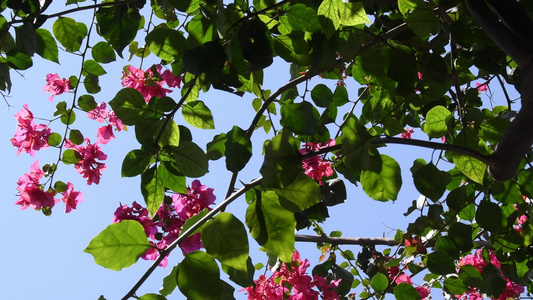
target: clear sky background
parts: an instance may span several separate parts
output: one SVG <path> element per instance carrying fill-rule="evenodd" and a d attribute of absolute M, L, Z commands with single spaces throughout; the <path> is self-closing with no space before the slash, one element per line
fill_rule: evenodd
<path fill-rule="evenodd" d="M 61 66 L 34 56 L 34 67 L 18 74 L 12 70 L 13 89 L 5 103 L 0 100 L 0 117 L 3 123 L 0 133 L 0 152 L 3 158 L 0 188 L 3 192 L 0 202 L 0 208 L 4 216 L 0 220 L 0 227 L 4 233 L 0 255 L 0 287 L 2 299 L 96 299 L 102 294 L 108 299 L 119 299 L 125 295 L 152 263 L 141 259 L 135 265 L 119 272 L 106 269 L 96 264 L 91 255 L 83 252 L 90 240 L 111 223 L 114 212 L 120 203 L 130 205 L 134 201 L 143 203 L 139 177 L 122 179 L 120 173 L 122 161 L 127 152 L 138 147 L 132 126 L 127 132 L 115 132 L 116 139 L 101 147 L 108 156 L 107 169 L 103 173 L 100 184 L 87 186 L 83 178 L 73 167 L 60 164 L 55 179 L 73 183 L 75 190 L 81 190 L 86 200 L 75 210 L 65 215 L 62 201 L 56 205 L 50 218 L 32 209 L 22 210 L 14 204 L 17 199 L 16 182 L 21 175 L 28 172 L 31 164 L 38 158 L 40 166 L 57 160 L 60 151 L 54 148 L 38 151 L 34 158 L 25 153 L 16 156 L 16 150 L 9 141 L 14 135 L 17 123 L 14 116 L 26 102 L 36 118 L 50 118 L 58 101 L 72 102 L 73 93 L 56 96 L 53 103 L 48 102 L 49 94 L 42 91 L 47 73 L 58 73 L 61 78 L 79 74 L 81 58 L 67 53 L 60 53 Z M 384 203 L 372 200 L 359 188 L 346 181 L 348 192 L 347 203 L 329 208 L 330 218 L 323 227 L 327 233 L 333 230 L 341 230 L 344 237 L 393 237 L 397 229 L 405 230 L 409 222 L 414 220 L 419 212 L 406 217 L 402 215 L 419 195 L 414 187 L 409 169 L 419 156 L 428 162 L 439 155 L 430 150 L 398 145 L 390 145 L 379 150 L 395 158 L 402 168 L 403 184 L 397 201 Z M 209 131 L 191 129 L 194 141 L 203 148 L 217 134 L 229 131 L 234 124 L 247 129 L 254 115 L 252 106 L 253 94 L 242 97 L 211 89 L 207 94 L 201 94 L 199 99 L 204 101 L 213 113 L 216 129 Z M 119 61 L 104 66 L 108 73 L 100 78 L 102 92 L 94 96 L 98 102 L 111 100 L 121 88 L 121 70 L 127 63 L 139 67 L 140 60 L 136 57 L 131 61 Z M 231 175 L 226 169 L 224 159 L 210 162 L 210 172 L 200 180 L 204 184 L 215 189 L 216 204 L 222 203 Z M 239 176 L 239 180 L 247 182 L 260 176 L 259 169 L 262 163 L 261 148 L 266 136 L 262 130 L 257 130 L 253 137 L 254 156 Z M 170 255 L 168 268 L 158 268 L 136 295 L 157 292 L 164 278 L 183 257 L 180 251 L 175 251 Z M 275 90 L 289 80 L 289 65 L 277 60 L 265 73 L 265 87 Z M 76 111 L 77 119 L 73 126 L 94 142 L 96 138 L 96 129 L 103 124 L 87 119 L 85 112 Z M 314 244 L 297 243 L 296 247 L 311 263 L 311 268 L 318 263 L 320 253 Z M 247 205 L 243 196 L 227 208 L 243 222 Z M 266 256 L 258 250 L 257 244 L 251 239 L 250 246 L 253 263 L 266 263 Z M 351 100 L 355 100 L 359 84 L 349 77 L 346 82 Z M 333 90 L 337 81 L 312 78 L 311 84 L 324 83 Z M 66 127 L 56 120 L 50 126 L 54 132 L 63 133 Z M 142 64 L 144 70 L 158 61 L 153 55 Z M 362 249 L 358 246 L 343 246 L 357 254 Z M 412 138 L 428 138 L 423 133 L 416 131 Z M 170 299 L 184 299 L 177 290 Z M 177 124 L 185 124 L 178 111 L 176 120 Z M 70 16 L 79 21 L 86 15 L 77 14 Z M 236 299 L 246 299 L 245 294 L 236 292 Z M 440 290 L 433 290 L 433 298 L 440 298 Z M 423 283 L 419 274 L 412 279 L 416 283 Z M 179 100 L 179 90 L 168 95 Z M 225 274 L 221 272 L 221 278 L 229 282 Z M 502 98 L 497 105 L 506 103 Z M 142 45 L 142 37 L 136 39 Z"/>

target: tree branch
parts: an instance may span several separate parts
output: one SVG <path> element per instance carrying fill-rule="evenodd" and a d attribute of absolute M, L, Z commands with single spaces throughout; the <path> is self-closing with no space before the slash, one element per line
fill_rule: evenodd
<path fill-rule="evenodd" d="M 404 243 L 399 243 L 394 240 L 395 239 L 382 237 L 380 238 L 351 238 L 333 237 L 325 236 L 303 235 L 295 234 L 295 241 L 300 242 L 327 243 L 335 245 L 366 245 L 364 246 L 375 245 L 399 246 Z M 478 240 L 473 242 L 480 247 L 491 246 L 490 242 L 482 240 Z M 425 245 L 428 247 L 432 247 L 435 245 L 436 241 L 431 240 Z"/>
<path fill-rule="evenodd" d="M 530 48 L 525 44 L 521 38 L 515 35 L 515 33 L 501 23 L 499 19 L 490 9 L 484 0 L 464 0 L 470 12 L 474 17 L 475 19 L 492 39 L 497 44 L 521 67 L 530 64 L 531 56 Z M 505 1 L 505 5 L 509 5 L 509 2 L 514 2 L 514 0 Z"/>

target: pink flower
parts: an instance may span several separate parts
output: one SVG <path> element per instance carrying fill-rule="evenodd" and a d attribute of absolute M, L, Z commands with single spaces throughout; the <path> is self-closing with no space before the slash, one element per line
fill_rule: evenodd
<path fill-rule="evenodd" d="M 143 227 L 145 232 L 148 237 L 155 239 L 155 235 L 158 231 L 157 226 L 150 217 L 147 209 L 141 206 L 141 205 L 134 201 L 131 208 L 126 205 L 121 206 L 115 211 L 113 221 L 111 222 L 115 223 L 120 222 L 124 220 L 135 220 L 139 222 Z"/>
<path fill-rule="evenodd" d="M 68 92 L 71 87 L 69 80 L 64 78 L 62 80 L 57 74 L 53 73 L 55 74 L 47 74 L 46 77 L 46 83 L 43 89 L 43 92 L 51 92 L 51 97 L 50 95 L 49 100 L 51 103 L 55 95 L 59 95 L 65 92 Z"/>
<path fill-rule="evenodd" d="M 113 126 L 110 124 L 106 126 L 103 126 L 97 129 L 97 142 L 95 143 L 107 144 L 111 139 L 115 138 L 115 137 L 113 133 Z"/>
<path fill-rule="evenodd" d="M 318 181 L 320 185 L 323 185 L 322 178 L 331 176 L 334 172 L 331 166 L 329 161 L 324 160 L 319 156 L 313 156 L 302 161 L 302 166 L 305 174 Z M 335 139 L 330 139 L 323 145 L 320 143 L 315 143 L 309 142 L 304 145 L 299 151 L 302 155 L 308 152 L 314 151 L 331 146 L 335 145 Z"/>
<path fill-rule="evenodd" d="M 476 83 L 476 88 L 477 88 L 479 92 L 484 92 L 488 90 L 488 88 L 487 84 L 482 84 Z"/>
<path fill-rule="evenodd" d="M 427 252 L 426 248 L 419 236 L 416 236 L 412 238 L 408 238 L 404 239 L 405 246 L 408 247 L 416 247 L 416 251 L 421 254 L 426 254 Z"/>
<path fill-rule="evenodd" d="M 413 283 L 410 276 L 406 274 L 402 273 L 396 279 L 396 284 L 404 283 L 404 282 L 409 284 L 412 285 Z"/>
<path fill-rule="evenodd" d="M 20 197 L 16 202 L 15 205 L 21 205 L 21 210 L 24 210 L 30 207 L 34 209 L 41 209 L 45 207 L 52 208 L 59 200 L 54 198 L 55 194 L 55 191 L 44 191 L 42 186 L 39 183 L 40 179 L 44 176 L 44 172 L 40 168 L 38 164 L 38 159 L 30 166 L 30 172 L 25 174 L 20 177 L 17 183 L 17 187 Z"/>
<path fill-rule="evenodd" d="M 102 152 L 100 147 L 97 141 L 95 144 L 91 144 L 89 138 L 85 138 L 86 145 L 76 145 L 72 144 L 68 139 L 65 145 L 66 148 L 71 148 L 75 150 L 81 155 L 82 159 L 74 165 L 78 173 L 83 175 L 83 178 L 87 178 L 87 184 L 91 185 L 92 183 L 99 184 L 102 170 L 103 171 L 107 168 L 105 164 L 96 160 L 107 160 L 107 155 Z"/>
<path fill-rule="evenodd" d="M 172 196 L 175 209 L 180 218 L 184 221 L 197 214 L 204 209 L 209 207 L 209 205 L 213 204 L 216 199 L 213 193 L 213 189 L 201 184 L 199 180 L 194 180 L 192 183 L 192 187 L 188 188 L 188 194 L 186 195 L 176 193 Z"/>
<path fill-rule="evenodd" d="M 106 111 L 106 104 L 105 102 L 101 102 L 94 110 L 87 112 L 87 115 L 90 119 L 95 120 L 100 123 L 104 123 L 108 116 L 108 114 Z"/>
<path fill-rule="evenodd" d="M 167 70 L 161 74 L 162 65 L 155 65 L 155 67 L 150 68 L 145 71 L 136 68 L 132 66 L 127 66 L 127 72 L 123 71 L 123 76 L 122 85 L 126 87 L 133 88 L 139 91 L 143 96 L 146 102 L 149 102 L 152 97 L 164 97 L 167 93 L 171 93 L 173 91 L 162 87 L 165 83 L 170 87 L 179 87 L 181 83 L 181 76 L 177 78 L 169 71 Z M 155 70 L 158 74 L 154 74 Z"/>
<path fill-rule="evenodd" d="M 406 128 L 404 129 L 405 131 L 401 133 L 401 138 L 410 139 L 411 139 L 412 135 L 414 132 L 414 130 L 412 129 Z"/>
<path fill-rule="evenodd" d="M 18 125 L 14 137 L 10 140 L 13 146 L 17 147 L 17 156 L 22 152 L 28 153 L 32 156 L 34 156 L 36 150 L 44 149 L 48 147 L 48 138 L 52 133 L 50 128 L 46 125 L 42 124 L 36 125 L 33 120 L 33 114 L 28 109 L 28 104 L 24 104 L 22 110 L 15 114 L 15 117 L 18 121 Z"/>
<path fill-rule="evenodd" d="M 112 125 L 116 127 L 114 128 L 118 131 L 125 130 L 126 128 L 126 127 L 122 122 L 116 115 L 113 110 L 109 110 L 108 113 L 108 118 L 109 116 L 108 122 Z"/>
<path fill-rule="evenodd" d="M 267 300 L 274 299 L 291 299 L 313 300 L 318 299 L 319 295 L 323 299 L 335 300 L 340 299 L 334 289 L 340 284 L 341 280 L 332 280 L 328 285 L 327 279 L 316 274 L 312 277 L 305 273 L 310 264 L 308 260 L 301 260 L 299 254 L 296 250 L 292 257 L 292 261 L 290 265 L 283 263 L 280 269 L 275 272 L 268 280 L 265 275 L 260 275 L 258 279 L 254 281 L 254 286 L 244 288 L 239 291 L 246 291 L 249 299 L 263 299 Z M 322 293 L 314 289 L 316 287 L 320 289 Z"/>
<path fill-rule="evenodd" d="M 466 256 L 459 261 L 459 267 L 466 265 L 471 265 L 477 268 L 481 274 L 483 267 L 490 263 L 500 269 L 501 265 L 494 253 L 489 249 L 489 261 L 490 262 L 485 262 L 482 256 L 482 249 L 478 249 L 475 254 L 471 254 Z M 507 281 L 505 289 L 499 297 L 498 300 L 516 299 L 524 292 L 524 287 L 514 283 L 504 276 L 504 279 Z M 470 288 L 472 289 L 462 295 L 456 296 L 456 298 L 463 299 L 483 299 L 479 292 L 477 288 Z"/>
<path fill-rule="evenodd" d="M 182 77 L 181 76 L 175 77 L 173 73 L 168 70 L 165 70 L 161 75 L 162 78 L 166 83 L 169 87 L 176 88 L 180 88 L 181 86 Z"/>
<path fill-rule="evenodd" d="M 419 294 L 422 299 L 425 299 L 430 296 L 430 290 L 427 288 L 423 286 L 419 286 L 415 288 Z"/>
<path fill-rule="evenodd" d="M 72 209 L 76 209 L 78 203 L 84 202 L 84 198 L 82 193 L 79 191 L 73 191 L 73 184 L 69 182 L 67 184 L 67 190 L 64 192 L 62 192 L 63 197 L 62 200 L 66 205 L 65 208 L 65 213 L 69 213 Z"/>

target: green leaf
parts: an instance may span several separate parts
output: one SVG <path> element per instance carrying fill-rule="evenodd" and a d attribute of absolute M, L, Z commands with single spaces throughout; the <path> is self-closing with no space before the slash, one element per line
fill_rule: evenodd
<path fill-rule="evenodd" d="M 80 35 L 79 27 L 77 23 L 74 19 L 66 17 L 59 17 L 54 23 L 52 27 L 53 33 L 55 37 L 65 49 L 66 51 L 71 52 L 79 50 L 80 44 L 78 39 Z"/>
<path fill-rule="evenodd" d="M 141 192 L 145 201 L 146 205 L 151 217 L 153 217 L 156 213 L 160 207 L 164 199 L 165 193 L 165 189 L 161 179 L 158 173 L 158 170 L 155 165 L 141 174 Z"/>
<path fill-rule="evenodd" d="M 452 117 L 451 112 L 446 108 L 442 106 L 434 106 L 426 115 L 426 122 L 422 125 L 422 129 L 429 137 L 434 138 L 439 138 L 443 136 L 448 133 L 447 124 L 448 118 Z"/>
<path fill-rule="evenodd" d="M 58 133 L 53 133 L 48 137 L 47 141 L 49 145 L 50 146 L 54 147 L 59 145 L 61 143 L 62 139 L 61 135 Z"/>
<path fill-rule="evenodd" d="M 78 98 L 78 107 L 83 110 L 87 112 L 94 110 L 97 106 L 97 104 L 93 96 L 91 95 L 83 95 Z"/>
<path fill-rule="evenodd" d="M 54 189 L 57 193 L 61 193 L 66 191 L 68 188 L 66 184 L 64 182 L 60 181 L 56 181 L 54 184 Z"/>
<path fill-rule="evenodd" d="M 338 4 L 338 9 L 339 21 L 341 25 L 348 26 L 353 26 L 360 25 L 371 22 L 368 18 L 363 6 L 363 2 L 351 2 L 353 1 L 345 2 L 343 1 Z"/>
<path fill-rule="evenodd" d="M 475 266 L 466 264 L 466 265 L 461 266 L 459 272 L 459 277 L 463 282 L 465 284 L 468 286 L 473 287 L 482 288 L 484 284 L 483 279 L 480 273 L 476 267 Z"/>
<path fill-rule="evenodd" d="M 152 52 L 160 58 L 169 62 L 182 58 L 186 51 L 188 47 L 187 41 L 179 31 L 161 27 L 157 27 L 149 33 L 146 37 L 146 43 L 151 52 Z"/>
<path fill-rule="evenodd" d="M 247 262 L 249 255 L 249 247 L 246 229 L 240 220 L 231 214 L 226 212 L 221 212 L 206 224 L 202 230 L 202 242 L 207 252 L 223 264 L 242 272 L 247 272 Z"/>
<path fill-rule="evenodd" d="M 513 180 L 508 180 L 504 182 L 494 182 L 490 189 L 490 193 L 493 197 L 493 198 L 497 200 L 501 203 L 505 205 L 506 204 L 519 204 L 523 202 L 522 195 L 520 188 Z"/>
<path fill-rule="evenodd" d="M 43 28 L 39 28 L 35 31 L 36 35 L 37 46 L 36 53 L 43 58 L 54 62 L 59 63 L 58 56 L 58 47 L 56 41 L 53 37 L 51 33 L 47 30 Z"/>
<path fill-rule="evenodd" d="M 302 167 L 301 156 L 299 152 L 299 140 L 293 137 L 291 132 L 288 130 L 283 130 L 281 134 L 273 137 L 271 141 L 265 142 L 264 149 L 265 156 L 263 164 L 261 167 L 260 172 L 263 176 L 263 184 L 265 187 L 276 188 L 282 188 L 291 184 L 302 171 Z"/>
<path fill-rule="evenodd" d="M 412 11 L 417 7 L 423 5 L 420 0 L 398 0 L 398 7 L 401 13 L 405 15 L 406 14 L 410 11 Z"/>
<path fill-rule="evenodd" d="M 465 175 L 476 183 L 483 184 L 484 175 L 487 167 L 486 164 L 470 156 L 453 153 L 453 161 L 458 169 Z"/>
<path fill-rule="evenodd" d="M 109 103 L 112 108 L 119 119 L 126 125 L 135 125 L 141 121 L 148 108 L 144 99 L 140 92 L 135 89 L 129 88 L 125 88 L 120 90 L 116 95 Z"/>
<path fill-rule="evenodd" d="M 249 205 L 246 212 L 246 223 L 249 229 L 251 236 L 270 253 L 278 257 L 285 262 L 290 262 L 293 254 L 295 241 L 294 232 L 296 225 L 296 221 L 293 213 L 285 209 L 281 206 L 277 195 L 272 191 L 267 191 Z"/>
<path fill-rule="evenodd" d="M 479 205 L 476 214 L 476 222 L 483 228 L 489 231 L 494 232 L 505 232 L 507 225 L 507 221 L 502 211 L 502 208 L 498 204 L 488 201 L 482 201 Z"/>
<path fill-rule="evenodd" d="M 107 43 L 102 41 L 100 41 L 93 46 L 91 50 L 91 54 L 93 58 L 96 62 L 103 63 L 108 63 L 112 62 L 116 60 L 116 56 L 114 51 L 112 47 Z"/>
<path fill-rule="evenodd" d="M 290 35 L 278 35 L 273 37 L 274 49 L 279 56 L 288 62 L 293 62 L 299 65 L 309 65 L 312 63 L 311 58 L 309 54 L 309 46 L 303 35 L 292 34 Z"/>
<path fill-rule="evenodd" d="M 19 51 L 15 48 L 7 53 L 6 54 L 6 59 L 10 67 L 14 69 L 21 70 L 25 70 L 31 67 L 33 64 L 32 60 L 30 56 L 24 53 Z"/>
<path fill-rule="evenodd" d="M 126 154 L 126 156 L 123 161 L 122 165 L 121 176 L 124 177 L 133 177 L 143 173 L 148 167 L 150 163 L 152 158 L 152 154 L 143 150 L 137 150 L 133 150 Z"/>
<path fill-rule="evenodd" d="M 225 143 L 226 167 L 230 172 L 237 172 L 243 169 L 250 159 L 252 155 L 252 145 L 246 131 L 243 130 L 237 126 L 234 126 L 227 134 L 227 139 Z"/>
<path fill-rule="evenodd" d="M 498 143 L 501 139 L 504 133 L 507 129 L 509 127 L 510 121 L 506 119 L 497 117 L 499 118 L 494 118 L 489 120 L 481 125 L 481 135 L 482 139 L 494 145 Z"/>
<path fill-rule="evenodd" d="M 85 88 L 88 93 L 95 94 L 99 92 L 100 92 L 101 88 L 99 84 L 99 77 L 93 74 L 87 74 L 83 82 Z"/>
<path fill-rule="evenodd" d="M 386 155 L 380 154 L 382 155 L 371 155 L 368 164 L 368 169 L 362 171 L 361 176 L 361 184 L 365 193 L 373 199 L 381 201 L 396 200 L 397 196 L 402 184 L 401 172 L 399 164 L 392 158 Z"/>
<path fill-rule="evenodd" d="M 341 1 L 333 0 L 323 0 L 318 9 L 317 14 L 325 17 L 331 21 L 333 25 L 336 31 L 339 27 L 341 23 L 339 13 L 339 6 L 341 5 Z"/>
<path fill-rule="evenodd" d="M 94 258 L 96 263 L 106 268 L 117 271 L 130 266 L 136 262 L 141 255 L 145 253 L 150 246 L 143 227 L 138 221 L 130 220 L 124 220 L 124 221 L 110 225 L 91 240 L 84 252 L 90 253 Z"/>
<path fill-rule="evenodd" d="M 196 252 L 187 253 L 183 261 L 178 265 L 177 282 L 178 287 L 183 294 L 189 299 L 220 299 L 223 291 L 222 281 L 220 279 L 219 268 L 213 257 L 206 253 L 199 251 L 194 251 Z"/>
<path fill-rule="evenodd" d="M 468 291 L 469 289 L 462 281 L 462 280 L 456 277 L 447 277 L 444 282 L 444 288 L 450 293 L 454 295 L 460 295 Z"/>
<path fill-rule="evenodd" d="M 419 168 L 413 173 L 413 177 L 415 186 L 420 193 L 426 196 L 434 201 L 438 201 L 442 196 L 446 190 L 446 187 L 453 177 L 448 173 L 444 171 L 438 170 L 432 162 L 423 166 Z"/>
<path fill-rule="evenodd" d="M 141 15 L 139 13 L 138 9 L 130 7 L 126 5 L 112 5 L 114 6 L 99 8 L 96 14 L 96 17 L 99 33 L 113 48 L 122 59 L 122 50 L 133 41 L 140 26 Z"/>
<path fill-rule="evenodd" d="M 432 10 L 428 9 L 415 9 L 412 13 L 407 16 L 406 21 L 407 25 L 411 28 L 416 35 L 423 39 L 428 39 L 430 35 L 438 33 L 442 25 L 439 18 Z"/>
<path fill-rule="evenodd" d="M 394 288 L 394 295 L 397 300 L 412 300 L 421 299 L 420 295 L 416 289 L 411 285 L 407 283 L 403 282 L 402 282 Z"/>
<path fill-rule="evenodd" d="M 94 60 L 88 59 L 90 60 L 85 60 L 83 70 L 88 73 L 98 76 L 99 76 L 103 75 L 107 73 L 103 67 L 97 62 Z"/>
<path fill-rule="evenodd" d="M 186 103 L 182 106 L 182 112 L 184 120 L 188 123 L 195 127 L 202 129 L 214 129 L 215 127 L 213 117 L 210 110 L 203 102 L 198 100 L 199 101 L 193 101 Z"/>
<path fill-rule="evenodd" d="M 26 22 L 22 25 L 14 28 L 16 35 L 16 47 L 27 55 L 32 56 L 37 51 L 37 46 L 36 31 L 34 27 L 31 23 Z"/>
<path fill-rule="evenodd" d="M 473 230 L 471 225 L 460 223 L 455 223 L 450 226 L 448 232 L 448 236 L 453 239 L 455 244 L 459 250 L 465 252 L 469 252 L 474 246 L 472 239 L 472 232 Z"/>
<path fill-rule="evenodd" d="M 173 191 L 178 193 L 187 194 L 186 179 L 173 165 L 172 163 L 168 162 L 164 162 L 158 166 L 158 175 L 161 179 L 165 187 Z"/>
<path fill-rule="evenodd" d="M 482 269 L 481 275 L 483 279 L 484 283 L 483 289 L 482 287 L 480 291 L 486 294 L 492 298 L 498 298 L 503 291 L 505 290 L 506 286 L 506 281 L 503 277 L 500 268 L 490 263 L 485 266 Z"/>
<path fill-rule="evenodd" d="M 317 13 L 314 9 L 303 4 L 298 3 L 291 6 L 287 12 L 288 21 L 291 26 L 293 30 L 298 30 L 312 32 L 322 29 L 318 18 Z"/>
<path fill-rule="evenodd" d="M 72 143 L 76 145 L 79 145 L 83 143 L 84 139 L 83 134 L 78 130 L 72 129 L 69 134 L 69 138 Z"/>
<path fill-rule="evenodd" d="M 178 126 L 174 120 L 169 118 L 168 122 L 164 123 L 166 125 L 163 132 L 161 134 L 158 144 L 162 147 L 164 147 L 168 145 L 171 146 L 175 146 L 175 147 L 179 146 L 180 140 L 180 130 Z"/>
<path fill-rule="evenodd" d="M 376 292 L 380 292 L 384 291 L 387 287 L 389 283 L 387 276 L 382 273 L 377 272 L 372 278 L 370 284 L 371 286 Z"/>
<path fill-rule="evenodd" d="M 166 296 L 170 295 L 173 292 L 177 285 L 177 278 L 178 266 L 174 266 L 169 274 L 165 277 L 164 277 L 162 286 L 159 291 L 161 295 Z"/>
<path fill-rule="evenodd" d="M 171 151 L 173 155 L 175 165 L 177 166 L 179 170 L 184 176 L 191 177 L 200 177 L 204 175 L 208 172 L 208 160 L 206 155 L 203 151 L 198 145 L 194 143 L 189 141 L 179 143 L 181 144 L 177 147 L 171 147 Z"/>
<path fill-rule="evenodd" d="M 281 124 L 284 128 L 288 129 L 296 134 L 309 135 L 313 135 L 318 133 L 318 123 L 319 116 L 318 112 L 314 106 L 310 102 L 304 101 L 300 103 L 289 103 L 281 105 Z"/>
<path fill-rule="evenodd" d="M 255 270 L 254 266 L 250 257 L 247 258 L 246 265 L 246 270 L 244 271 L 239 270 L 228 266 L 221 263 L 222 270 L 228 275 L 230 280 L 239 285 L 244 287 L 254 285 L 254 276 Z"/>
<path fill-rule="evenodd" d="M 322 84 L 318 84 L 313 88 L 311 92 L 311 96 L 313 101 L 317 106 L 325 108 L 326 107 L 333 102 L 333 93 L 326 85 Z"/>
<path fill-rule="evenodd" d="M 320 202 L 324 198 L 320 190 L 320 185 L 313 179 L 300 171 L 300 173 L 294 181 L 288 185 L 282 188 L 277 188 L 273 189 L 278 195 L 285 198 L 294 204 L 298 206 L 299 210 L 302 211 Z"/>
<path fill-rule="evenodd" d="M 76 150 L 72 149 L 65 149 L 67 150 L 63 151 L 62 158 L 63 163 L 68 165 L 69 164 L 74 164 L 78 162 L 82 159 L 82 157 Z"/>
<path fill-rule="evenodd" d="M 167 298 L 161 295 L 152 293 L 148 293 L 138 298 L 140 300 L 166 300 Z"/>
<path fill-rule="evenodd" d="M 227 137 L 225 133 L 221 133 L 221 134 L 214 136 L 213 140 L 211 142 L 207 143 L 206 148 L 207 149 L 206 154 L 209 160 L 217 160 L 224 156 L 225 154 L 225 144 L 227 140 Z"/>
<path fill-rule="evenodd" d="M 452 257 L 446 252 L 441 250 L 437 250 L 427 255 L 427 265 L 430 272 L 441 275 L 446 275 L 451 273 L 455 273 L 455 263 Z"/>

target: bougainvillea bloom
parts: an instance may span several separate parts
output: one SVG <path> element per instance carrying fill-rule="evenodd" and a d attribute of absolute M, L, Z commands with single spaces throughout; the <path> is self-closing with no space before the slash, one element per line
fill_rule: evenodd
<path fill-rule="evenodd" d="M 213 189 L 201 184 L 199 180 L 195 180 L 189 188 L 187 195 L 181 194 L 173 194 L 173 201 L 169 204 L 163 202 L 152 220 L 149 214 L 148 210 L 134 201 L 132 207 L 128 207 L 128 205 L 122 205 L 115 211 L 113 223 L 120 222 L 123 220 L 137 220 L 143 227 L 146 235 L 150 240 L 151 247 L 140 257 L 146 260 L 154 260 L 158 259 L 161 250 L 165 249 L 177 239 L 186 220 L 197 214 L 204 209 L 211 209 L 209 206 L 213 204 L 216 199 L 213 193 Z M 184 253 L 192 252 L 203 248 L 201 241 L 201 234 L 199 233 L 194 235 L 190 236 L 180 243 L 180 247 Z M 167 256 L 160 262 L 159 266 L 166 267 L 167 263 Z"/>
<path fill-rule="evenodd" d="M 489 249 L 489 262 L 485 262 L 482 256 L 482 249 L 478 249 L 475 254 L 471 254 L 466 256 L 459 261 L 459 267 L 466 265 L 471 265 L 475 267 L 481 273 L 484 267 L 490 263 L 500 269 L 501 269 L 501 265 L 493 251 Z M 502 294 L 497 298 L 498 300 L 517 299 L 524 291 L 524 287 L 517 284 L 511 281 L 503 275 L 503 277 L 506 281 L 506 287 Z M 460 300 L 473 299 L 483 299 L 482 295 L 479 293 L 478 289 L 474 287 L 462 295 L 455 296 Z"/>
<path fill-rule="evenodd" d="M 115 138 L 113 131 L 113 126 L 110 124 L 106 125 L 108 126 L 103 126 L 97 129 L 97 142 L 95 143 L 107 144 L 111 139 Z"/>
<path fill-rule="evenodd" d="M 69 140 L 66 141 L 65 146 L 66 148 L 70 148 L 75 150 L 81 155 L 82 159 L 74 165 L 78 173 L 83 175 L 83 178 L 87 178 L 87 184 L 91 185 L 92 183 L 99 184 L 101 173 L 108 167 L 103 163 L 96 160 L 107 160 L 107 155 L 103 153 L 97 141 L 95 144 L 91 144 L 89 138 L 85 138 L 86 145 L 76 145 L 72 144 Z"/>
<path fill-rule="evenodd" d="M 330 162 L 325 160 L 320 156 L 312 156 L 314 157 L 307 158 L 302 161 L 302 167 L 304 170 L 305 174 L 318 181 L 320 185 L 323 185 L 322 178 L 331 176 L 334 172 L 331 167 Z M 335 139 L 330 139 L 323 145 L 320 143 L 315 143 L 309 142 L 304 145 L 299 151 L 302 155 L 308 152 L 312 151 L 316 151 L 320 149 L 335 145 Z"/>
<path fill-rule="evenodd" d="M 123 77 L 122 84 L 123 86 L 133 88 L 139 91 L 147 103 L 153 97 L 164 97 L 168 93 L 173 91 L 162 87 L 166 83 L 168 87 L 179 87 L 181 83 L 181 77 L 176 78 L 169 70 L 167 70 L 161 74 L 162 65 L 156 65 L 155 68 L 150 68 L 145 71 L 136 68 L 132 66 L 127 66 L 127 72 L 123 70 Z M 159 74 L 154 74 L 154 70 L 158 73 Z"/>
<path fill-rule="evenodd" d="M 404 239 L 405 246 L 408 247 L 416 247 L 416 251 L 421 254 L 426 254 L 427 252 L 427 250 L 420 237 L 416 236 L 412 238 L 408 238 Z"/>
<path fill-rule="evenodd" d="M 67 190 L 64 192 L 62 192 L 63 198 L 61 199 L 65 204 L 65 213 L 67 213 L 76 208 L 78 203 L 84 202 L 84 198 L 82 193 L 79 191 L 73 191 L 73 184 L 69 182 L 67 184 Z"/>
<path fill-rule="evenodd" d="M 22 152 L 28 153 L 32 156 L 34 156 L 36 150 L 43 149 L 48 147 L 48 138 L 52 133 L 50 128 L 46 125 L 42 124 L 36 125 L 33 120 L 33 114 L 28 109 L 28 104 L 24 104 L 22 110 L 15 114 L 15 117 L 18 121 L 18 125 L 14 137 L 10 140 L 13 146 L 17 147 L 17 156 Z"/>
<path fill-rule="evenodd" d="M 477 88 L 479 92 L 484 92 L 488 90 L 488 88 L 487 84 L 482 84 L 476 83 L 476 88 Z"/>
<path fill-rule="evenodd" d="M 50 95 L 49 100 L 51 103 L 55 95 L 59 95 L 65 92 L 68 92 L 71 87 L 69 79 L 64 79 L 66 78 L 61 79 L 58 74 L 47 74 L 46 79 L 46 83 L 43 89 L 43 92 L 51 92 L 51 97 Z"/>
<path fill-rule="evenodd" d="M 274 272 L 272 276 L 268 278 L 261 274 L 258 279 L 254 281 L 254 286 L 247 287 L 240 290 L 246 292 L 249 300 L 291 299 L 311 300 L 319 299 L 319 295 L 323 299 L 334 300 L 340 298 L 334 290 L 340 283 L 342 279 L 333 280 L 328 284 L 327 279 L 316 274 L 312 277 L 305 272 L 310 265 L 309 260 L 300 260 L 300 254 L 296 251 L 292 257 L 292 261 L 290 265 L 282 264 L 280 269 Z M 322 293 L 314 289 L 315 287 L 320 289 Z"/>
<path fill-rule="evenodd" d="M 34 209 L 41 209 L 44 207 L 52 208 L 59 200 L 54 198 L 55 194 L 55 191 L 44 191 L 42 187 L 39 183 L 40 179 L 44 176 L 44 172 L 40 168 L 38 164 L 38 159 L 30 166 L 30 172 L 25 174 L 20 177 L 17 183 L 17 187 L 20 197 L 16 202 L 15 205 L 21 205 L 21 210 L 24 210 L 30 207 Z"/>
<path fill-rule="evenodd" d="M 410 139 L 412 138 L 412 134 L 414 133 L 414 130 L 409 128 L 406 128 L 404 129 L 405 131 L 401 133 L 401 138 Z"/>
<path fill-rule="evenodd" d="M 97 105 L 97 106 L 94 110 L 87 112 L 87 115 L 90 119 L 95 120 L 100 123 L 101 123 L 105 122 L 108 116 L 108 114 L 106 111 L 106 106 L 107 106 L 106 102 L 101 102 L 101 103 Z"/>

